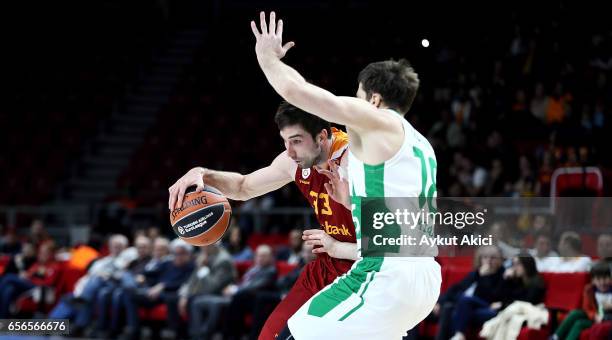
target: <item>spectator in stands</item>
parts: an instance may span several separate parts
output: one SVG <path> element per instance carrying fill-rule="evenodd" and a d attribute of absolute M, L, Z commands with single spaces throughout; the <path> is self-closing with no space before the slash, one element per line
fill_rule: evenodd
<path fill-rule="evenodd" d="M 30 232 L 28 237 L 30 242 L 36 247 L 38 247 L 43 243 L 51 239 L 50 238 L 47 232 L 41 219 L 34 219 L 30 226 Z"/>
<path fill-rule="evenodd" d="M 302 237 L 302 230 L 298 229 L 292 229 L 289 234 L 289 245 L 281 248 L 277 250 L 277 254 L 276 259 L 279 261 L 284 261 L 290 264 L 294 264 L 296 265 L 302 262 L 302 246 L 303 242 Z"/>
<path fill-rule="evenodd" d="M 68 259 L 67 266 L 71 268 L 78 269 L 84 271 L 86 271 L 90 264 L 96 259 L 100 256 L 100 250 L 102 242 L 102 238 L 97 235 L 91 235 L 87 243 L 83 245 L 79 245 L 70 251 L 68 255 Z"/>
<path fill-rule="evenodd" d="M 300 257 L 300 262 L 296 264 L 296 268 L 287 274 L 277 279 L 274 291 L 260 291 L 256 293 L 253 311 L 253 322 L 250 333 L 250 339 L 254 340 L 258 339 L 259 334 L 265 322 L 274 309 L 287 294 L 297 280 L 302 271 L 303 267 L 308 263 L 314 260 L 316 256 L 312 251 L 313 247 L 303 242 Z"/>
<path fill-rule="evenodd" d="M 194 270 L 194 264 L 192 258 L 193 247 L 189 244 L 182 240 L 177 238 L 171 242 L 170 247 L 173 258 L 171 261 L 166 261 L 161 264 L 159 270 L 159 274 L 154 285 L 146 288 L 142 288 L 134 290 L 126 290 L 123 299 L 123 303 L 126 313 L 126 328 L 125 337 L 130 339 L 139 338 L 140 334 L 140 327 L 138 313 L 138 308 L 151 308 L 170 300 L 176 300 L 176 295 L 178 290 L 187 280 Z"/>
<path fill-rule="evenodd" d="M 497 287 L 493 294 L 495 297 L 493 303 L 475 296 L 461 296 L 458 300 L 453 314 L 452 327 L 454 334 L 451 340 L 465 340 L 467 330 L 470 325 L 481 325 L 486 321 L 496 316 L 499 311 L 516 301 L 522 301 L 529 302 L 535 305 L 543 301 L 545 292 L 545 284 L 543 279 L 539 274 L 536 267 L 535 260 L 527 254 L 520 254 L 512 259 L 512 266 L 504 271 L 502 283 Z"/>
<path fill-rule="evenodd" d="M 192 303 L 197 297 L 206 295 L 221 296 L 223 288 L 234 282 L 237 277 L 236 269 L 231 256 L 224 248 L 217 244 L 213 244 L 202 248 L 201 253 L 197 260 L 198 265 L 186 283 L 182 285 L 176 298 L 167 300 L 168 316 L 168 324 L 175 332 L 179 338 L 183 338 L 187 336 L 188 327 L 183 327 L 180 315 L 187 315 Z"/>
<path fill-rule="evenodd" d="M 145 266 L 144 270 L 142 274 L 136 276 L 136 282 L 140 285 L 145 285 L 152 286 L 157 279 L 160 271 L 161 265 L 162 264 L 171 259 L 170 252 L 170 242 L 167 238 L 163 237 L 158 237 L 154 240 L 153 247 L 153 255 L 151 259 Z"/>
<path fill-rule="evenodd" d="M 543 122 L 546 122 L 546 116 L 548 109 L 548 98 L 545 93 L 544 85 L 540 82 L 535 85 L 534 95 L 531 101 L 530 108 L 531 113 L 538 119 Z"/>
<path fill-rule="evenodd" d="M 532 226 L 533 232 L 538 233 L 546 233 L 550 234 L 552 229 L 549 219 L 545 216 L 539 214 L 534 216 L 532 222 Z"/>
<path fill-rule="evenodd" d="M 71 333 L 74 335 L 79 335 L 91 324 L 93 313 L 93 304 L 99 290 L 103 287 L 107 286 L 114 272 L 118 270 L 121 263 L 120 254 L 128 247 L 128 240 L 125 236 L 118 234 L 114 234 L 109 239 L 109 255 L 105 257 L 95 260 L 91 265 L 86 275 L 77 281 L 73 292 L 63 297 L 56 307 L 51 312 L 49 317 L 56 319 L 72 319 L 75 321 L 71 325 Z"/>
<path fill-rule="evenodd" d="M 540 192 L 540 185 L 537 179 L 532 163 L 529 158 L 523 155 L 519 159 L 519 176 L 518 180 L 514 184 L 514 197 L 532 197 L 536 195 Z"/>
<path fill-rule="evenodd" d="M 510 225 L 504 221 L 496 221 L 491 225 L 489 232 L 490 235 L 493 235 L 493 241 L 495 245 L 499 247 L 502 252 L 503 258 L 510 259 L 519 254 L 521 249 L 512 245 Z"/>
<path fill-rule="evenodd" d="M 465 296 L 469 297 L 474 296 L 490 304 L 498 300 L 496 294 L 503 279 L 504 269 L 502 265 L 503 261 L 502 253 L 500 248 L 496 246 L 486 246 L 478 249 L 476 257 L 476 266 L 475 270 L 471 272 L 461 281 L 450 287 L 439 299 L 433 310 L 434 315 L 439 316 L 439 324 L 438 333 L 435 339 L 448 339 L 451 332 L 452 315 L 459 300 Z"/>
<path fill-rule="evenodd" d="M 0 240 L 0 254 L 16 255 L 21 252 L 22 245 L 16 233 L 15 228 L 11 227 L 7 227 L 6 230 L 3 228 L 1 228 L 3 232 L 2 236 Z"/>
<path fill-rule="evenodd" d="M 229 339 L 237 340 L 240 339 L 245 331 L 244 319 L 247 314 L 253 311 L 256 294 L 260 291 L 268 291 L 273 289 L 277 273 L 272 250 L 268 245 L 259 246 L 255 255 L 255 265 L 246 272 L 241 283 L 234 288 L 232 285 L 224 290 L 224 295 L 232 297 L 228 309 L 228 318 L 225 319 L 224 330 L 223 334 Z"/>
<path fill-rule="evenodd" d="M 191 304 L 190 314 L 191 336 L 197 338 L 202 337 L 206 338 L 212 335 L 219 320 L 221 313 L 224 308 L 229 306 L 230 312 L 228 313 L 227 326 L 229 335 L 239 334 L 243 329 L 243 322 L 245 305 L 252 302 L 255 292 L 271 288 L 274 284 L 276 273 L 276 269 L 274 263 L 274 259 L 271 247 L 267 245 L 260 245 L 256 250 L 255 258 L 253 266 L 244 274 L 239 284 L 230 284 L 223 288 L 221 296 L 207 295 L 196 297 Z M 207 318 L 202 318 L 204 314 Z"/>
<path fill-rule="evenodd" d="M 21 246 L 21 251 L 13 256 L 12 256 L 7 265 L 5 269 L 3 274 L 7 274 L 12 273 L 20 275 L 24 275 L 28 270 L 36 261 L 36 250 L 33 244 L 29 242 L 24 242 Z"/>
<path fill-rule="evenodd" d="M 584 287 L 583 302 L 583 308 L 580 310 L 574 310 L 569 313 L 551 338 L 552 339 L 576 340 L 580 338 L 580 333 L 584 330 L 592 326 L 594 322 L 598 323 L 604 320 L 612 320 L 612 279 L 609 265 L 604 262 L 597 262 L 590 271 L 592 283 Z"/>
<path fill-rule="evenodd" d="M 609 263 L 612 262 L 612 235 L 608 234 L 600 234 L 597 240 L 597 254 L 600 260 L 605 261 Z"/>
<path fill-rule="evenodd" d="M 241 229 L 236 225 L 231 227 L 229 234 L 229 238 L 226 244 L 225 243 L 225 247 L 233 257 L 234 261 L 245 261 L 253 259 L 253 253 L 250 247 L 246 243 L 247 240 L 243 239 Z"/>
<path fill-rule="evenodd" d="M 139 289 L 145 290 L 149 287 L 154 285 L 158 280 L 161 264 L 169 260 L 169 240 L 163 237 L 158 237 L 153 243 L 152 257 L 143 265 L 144 260 L 140 259 L 134 260 L 122 277 L 117 288 L 113 290 L 111 300 L 110 327 L 101 333 L 102 337 L 106 336 L 108 330 L 108 337 L 112 336 L 119 331 L 121 326 L 120 322 L 123 309 L 123 301 L 126 291 L 135 291 Z M 137 248 L 144 253 L 144 248 L 136 244 Z M 150 241 L 144 233 L 140 236 L 146 238 Z M 139 243 L 139 237 L 135 241 Z"/>
<path fill-rule="evenodd" d="M 498 158 L 491 159 L 491 169 L 487 178 L 487 182 L 485 184 L 485 196 L 495 196 L 503 192 L 504 184 L 506 180 L 506 176 L 503 165 L 502 160 Z"/>
<path fill-rule="evenodd" d="M 557 82 L 552 95 L 548 97 L 548 103 L 546 113 L 546 123 L 550 125 L 562 122 L 568 115 L 568 111 L 569 103 L 572 99 L 571 94 L 565 93 L 563 87 L 562 83 Z"/>
<path fill-rule="evenodd" d="M 18 275 L 12 273 L 4 275 L 0 280 L 0 318 L 10 318 L 9 307 L 17 299 L 19 295 L 34 288 L 39 287 L 46 290 L 54 285 L 59 273 L 59 265 L 55 262 L 53 244 L 49 242 L 41 244 L 39 250 L 37 260 L 28 270 L 27 273 Z"/>
<path fill-rule="evenodd" d="M 560 257 L 556 257 L 557 260 L 552 269 L 553 272 L 585 272 L 589 271 L 591 264 L 591 259 L 582 253 L 581 248 L 581 240 L 578 233 L 571 231 L 566 231 L 561 236 L 558 247 Z"/>
<path fill-rule="evenodd" d="M 157 226 L 156 226 L 152 225 L 154 226 L 149 226 L 146 231 L 146 236 L 153 240 L 154 240 L 161 236 L 160 228 Z"/>
<path fill-rule="evenodd" d="M 96 296 L 97 324 L 97 331 L 101 338 L 107 338 L 115 334 L 118 330 L 122 291 L 124 289 L 135 289 L 138 285 L 136 277 L 144 272 L 146 265 L 151 261 L 152 245 L 151 240 L 145 236 L 140 236 L 135 238 L 134 245 L 138 256 L 128 264 L 125 271 L 118 271 L 117 275 L 113 275 L 114 281 L 110 284 L 100 289 Z M 108 319 L 109 312 L 111 317 L 110 324 Z"/>
<path fill-rule="evenodd" d="M 543 272 L 547 272 L 554 271 L 554 267 L 558 261 L 557 257 L 559 256 L 552 248 L 552 242 L 550 236 L 546 233 L 537 234 L 535 241 L 535 247 L 529 250 L 529 254 L 534 257 L 538 271 Z"/>

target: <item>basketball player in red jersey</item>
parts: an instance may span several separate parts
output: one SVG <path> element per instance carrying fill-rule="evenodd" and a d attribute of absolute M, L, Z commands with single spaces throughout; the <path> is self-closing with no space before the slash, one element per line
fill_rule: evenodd
<path fill-rule="evenodd" d="M 285 145 L 286 150 L 276 157 L 269 166 L 246 175 L 230 172 L 218 171 L 200 167 L 192 169 L 169 188 L 169 210 L 181 206 L 186 189 L 191 186 L 196 186 L 198 190 L 202 190 L 205 184 L 218 188 L 228 199 L 245 200 L 268 193 L 294 181 L 314 210 L 321 228 L 303 231 L 303 240 L 316 247 L 312 251 L 318 255 L 316 260 L 307 264 L 293 287 L 268 318 L 259 336 L 260 340 L 275 339 L 285 327 L 288 319 L 311 297 L 335 279 L 349 270 L 358 253 L 351 213 L 348 208 L 348 183 L 341 179 L 341 174 L 347 165 L 348 134 L 330 127 L 330 123 L 286 103 L 282 103 L 277 112 L 275 118 Z"/>

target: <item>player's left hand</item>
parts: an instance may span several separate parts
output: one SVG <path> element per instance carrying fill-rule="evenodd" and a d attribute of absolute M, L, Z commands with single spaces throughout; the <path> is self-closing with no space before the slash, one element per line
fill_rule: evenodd
<path fill-rule="evenodd" d="M 308 246 L 309 245 L 315 247 L 312 252 L 316 254 L 321 253 L 328 253 L 328 256 L 335 257 L 335 247 L 338 241 L 320 229 L 309 229 L 303 231 L 303 235 L 302 238 Z"/>
<path fill-rule="evenodd" d="M 314 167 L 318 172 L 324 175 L 329 179 L 329 183 L 324 183 L 324 187 L 331 198 L 335 201 L 342 204 L 349 210 L 351 210 L 349 187 L 348 179 L 344 176 L 342 176 L 341 172 L 342 168 L 332 160 L 328 160 L 329 170 L 321 169 Z"/>
<path fill-rule="evenodd" d="M 257 55 L 258 61 L 261 63 L 270 58 L 280 59 L 284 57 L 289 49 L 293 47 L 295 43 L 290 41 L 282 46 L 283 21 L 281 20 L 276 21 L 275 11 L 270 13 L 269 28 L 266 21 L 266 14 L 262 11 L 260 14 L 260 24 L 261 34 L 258 29 L 255 21 L 251 21 L 251 27 L 256 40 L 255 50 Z"/>

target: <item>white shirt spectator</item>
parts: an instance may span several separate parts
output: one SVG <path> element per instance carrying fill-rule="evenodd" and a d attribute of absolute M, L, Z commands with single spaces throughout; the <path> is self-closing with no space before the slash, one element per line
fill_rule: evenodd
<path fill-rule="evenodd" d="M 546 255 L 542 257 L 537 257 L 537 249 L 529 249 L 528 252 L 534 259 L 536 263 L 537 270 L 540 272 L 553 272 L 559 260 L 558 255 L 555 251 L 551 251 Z"/>
<path fill-rule="evenodd" d="M 565 273 L 588 272 L 592 264 L 592 260 L 586 256 L 582 256 L 580 257 L 551 257 L 551 263 L 546 265 L 546 266 L 551 268 L 548 270 L 542 270 L 545 271 L 559 273 Z"/>

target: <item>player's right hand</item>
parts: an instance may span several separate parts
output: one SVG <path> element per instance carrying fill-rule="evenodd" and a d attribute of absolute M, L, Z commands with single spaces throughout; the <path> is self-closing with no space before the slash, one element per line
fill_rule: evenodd
<path fill-rule="evenodd" d="M 204 187 L 203 177 L 205 169 L 201 167 L 197 167 L 190 170 L 178 180 L 168 189 L 169 195 L 168 207 L 171 211 L 178 208 L 182 206 L 184 196 L 187 189 L 192 186 L 196 186 L 196 192 L 202 191 Z"/>

